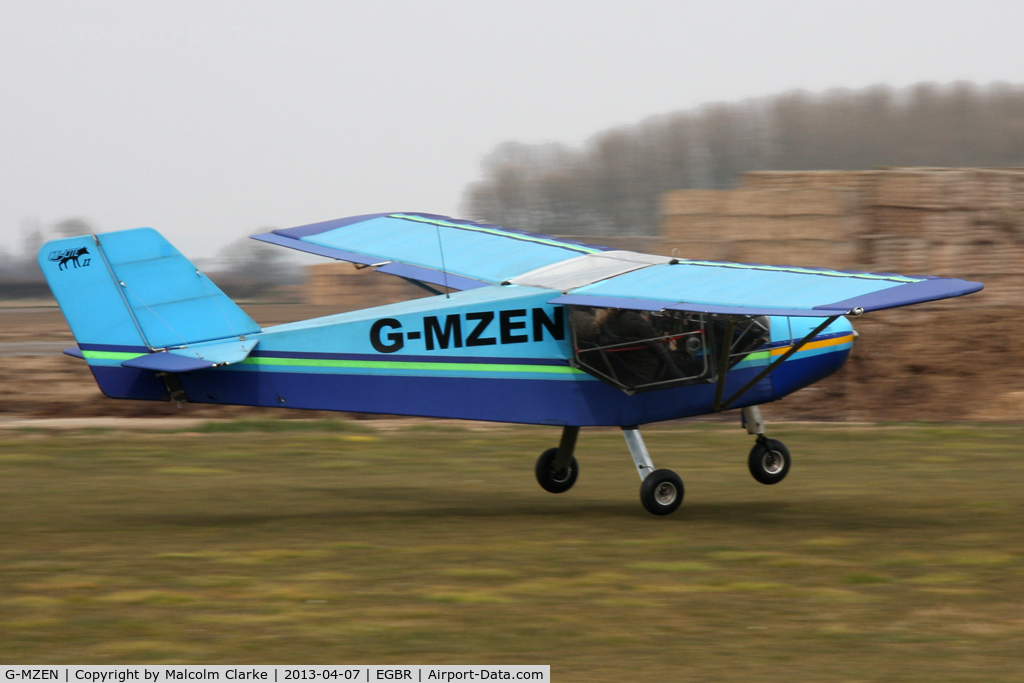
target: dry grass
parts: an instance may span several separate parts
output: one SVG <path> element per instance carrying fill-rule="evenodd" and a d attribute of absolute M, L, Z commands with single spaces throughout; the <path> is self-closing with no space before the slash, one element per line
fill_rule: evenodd
<path fill-rule="evenodd" d="M 638 482 L 621 436 L 612 430 L 584 430 L 578 448 L 582 473 L 575 489 L 559 497 L 543 492 L 532 479 L 533 458 L 557 439 L 556 429 L 508 427 L 484 434 L 445 427 L 372 432 L 356 426 L 316 422 L 282 431 L 251 422 L 178 433 L 112 431 L 0 433 L 0 657 L 4 663 L 549 663 L 556 680 L 900 681 L 1017 680 L 1024 665 L 1024 428 L 990 426 L 780 427 L 772 431 L 795 453 L 789 479 L 774 488 L 753 483 L 744 464 L 750 440 L 740 429 L 701 424 L 646 432 L 657 465 L 678 470 L 688 485 L 687 500 L 677 514 L 652 518 L 638 504 Z"/>

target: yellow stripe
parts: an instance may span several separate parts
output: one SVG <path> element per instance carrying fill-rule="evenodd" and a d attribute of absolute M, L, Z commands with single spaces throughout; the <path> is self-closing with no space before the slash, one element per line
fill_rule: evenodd
<path fill-rule="evenodd" d="M 805 351 L 854 342 L 854 336 L 851 334 L 840 337 L 820 341 L 810 342 L 802 347 L 800 351 Z M 771 350 L 771 356 L 777 356 L 782 355 L 789 351 L 792 347 L 788 346 L 774 349 Z"/>

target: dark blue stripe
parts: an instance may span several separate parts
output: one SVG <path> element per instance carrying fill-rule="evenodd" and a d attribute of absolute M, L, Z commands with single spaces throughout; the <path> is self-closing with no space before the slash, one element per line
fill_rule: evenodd
<path fill-rule="evenodd" d="M 97 344 L 81 343 L 78 347 L 84 351 L 95 351 L 122 352 L 126 353 L 130 352 L 147 354 L 152 352 L 149 348 L 140 346 L 119 345 Z"/>
<path fill-rule="evenodd" d="M 447 363 L 494 364 L 546 365 L 555 366 L 566 366 L 570 363 L 566 359 L 543 358 L 480 357 L 458 356 L 415 356 L 400 354 L 361 354 L 271 351 L 261 351 L 257 348 L 249 355 L 257 357 L 338 360 L 373 361 L 422 362 Z"/>
<path fill-rule="evenodd" d="M 337 219 L 285 229 L 273 230 L 275 234 L 296 239 L 316 235 L 353 224 L 391 215 L 387 213 L 379 213 L 377 214 L 367 214 Z"/>
<path fill-rule="evenodd" d="M 649 392 L 629 396 L 599 381 L 567 381 L 532 379 L 506 379 L 241 371 L 210 369 L 177 376 L 192 402 L 265 406 L 537 424 L 593 426 L 615 426 L 641 424 L 710 413 L 716 387 L 710 383 Z M 90 366 L 104 393 L 111 397 L 159 400 L 167 391 L 154 372 L 112 366 Z M 774 396 L 770 379 L 765 379 L 738 401 L 736 407 L 772 401 Z M 736 391 L 761 368 L 731 371 L 726 392 Z"/>
<path fill-rule="evenodd" d="M 923 282 L 909 283 L 829 304 L 818 306 L 813 309 L 822 313 L 829 312 L 848 311 L 858 307 L 868 311 L 879 310 L 965 295 L 984 289 L 982 283 L 949 278 L 934 278 Z"/>
<path fill-rule="evenodd" d="M 335 259 L 363 265 L 371 265 L 385 261 L 376 257 L 372 257 L 323 246 L 317 245 L 288 237 L 284 237 L 271 233 L 266 233 L 252 236 L 251 238 L 261 241 Z"/>
<path fill-rule="evenodd" d="M 790 394 L 802 388 L 822 380 L 838 371 L 846 361 L 850 353 L 850 348 L 804 357 L 795 356 L 780 365 L 771 375 L 775 395 L 777 399 Z"/>

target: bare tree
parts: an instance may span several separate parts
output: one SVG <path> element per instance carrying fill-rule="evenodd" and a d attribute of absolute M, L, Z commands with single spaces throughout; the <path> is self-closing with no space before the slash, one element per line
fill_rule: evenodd
<path fill-rule="evenodd" d="M 879 166 L 977 166 L 1004 167 L 1024 165 L 1024 86 L 999 83 L 985 88 L 962 82 L 944 86 L 926 83 L 899 90 L 880 85 L 857 90 L 834 90 L 819 94 L 795 91 L 761 99 L 707 105 L 691 110 L 656 116 L 639 123 L 597 133 L 578 148 L 555 144 L 533 145 L 505 142 L 485 157 L 481 165 L 481 179 L 465 188 L 461 213 L 472 218 L 528 230 L 569 234 L 654 234 L 658 220 L 658 196 L 672 189 L 701 188 L 727 189 L 734 186 L 738 175 L 748 171 L 769 169 L 790 170 L 868 169 Z"/>

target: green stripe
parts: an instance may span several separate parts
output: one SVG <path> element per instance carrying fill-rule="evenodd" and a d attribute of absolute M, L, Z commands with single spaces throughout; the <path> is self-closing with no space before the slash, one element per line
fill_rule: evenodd
<path fill-rule="evenodd" d="M 602 250 L 571 244 L 564 242 L 508 232 L 492 228 L 462 224 L 458 224 L 440 220 L 429 219 L 405 214 L 390 214 L 389 218 L 396 218 L 447 227 L 490 234 L 525 241 L 568 249 L 584 253 L 601 253 Z"/>
<path fill-rule="evenodd" d="M 785 267 L 762 265 L 751 265 L 722 262 L 679 259 L 678 264 L 683 265 L 691 265 L 769 271 L 786 272 L 800 274 L 806 274 L 872 280 L 881 280 L 907 283 L 922 282 L 925 280 L 899 276 L 876 275 L 867 273 L 845 273 L 828 270 L 816 270 L 794 267 Z"/>
<path fill-rule="evenodd" d="M 122 361 L 136 358 L 147 354 L 143 353 L 121 352 L 93 351 L 83 350 L 83 355 L 86 359 L 109 360 L 117 360 Z"/>
<path fill-rule="evenodd" d="M 443 371 L 508 372 L 558 374 L 584 374 L 580 370 L 564 366 L 483 363 L 423 362 L 343 360 L 261 357 L 250 357 L 239 364 L 271 366 L 342 368 L 367 369 Z M 82 351 L 86 359 L 123 361 L 146 355 L 142 353 L 95 351 Z"/>
<path fill-rule="evenodd" d="M 341 360 L 261 357 L 250 357 L 240 364 L 276 366 L 373 369 L 400 370 L 455 371 L 538 373 L 559 374 L 584 374 L 580 370 L 564 366 L 504 364 L 488 363 L 418 362 Z"/>

